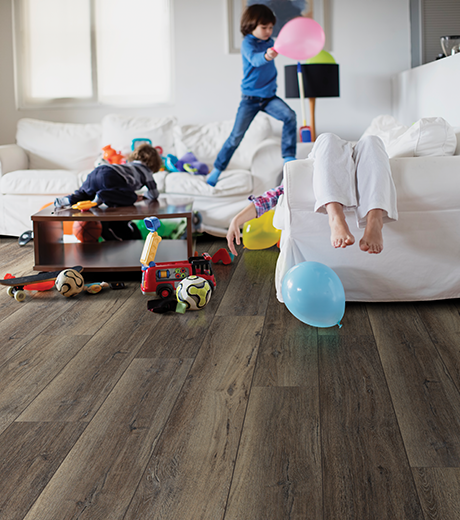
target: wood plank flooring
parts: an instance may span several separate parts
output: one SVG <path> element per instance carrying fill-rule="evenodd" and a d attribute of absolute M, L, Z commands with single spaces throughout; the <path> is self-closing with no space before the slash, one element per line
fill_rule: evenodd
<path fill-rule="evenodd" d="M 207 308 L 198 312 L 155 314 L 147 311 L 148 296 L 142 295 L 137 281 L 127 281 L 124 291 L 104 290 L 95 296 L 83 293 L 69 300 L 54 291 L 29 293 L 24 304 L 9 298 L 3 288 L 0 297 L 0 520 L 353 520 L 460 520 L 460 301 L 347 305 L 342 328 L 315 329 L 300 322 L 275 298 L 274 277 L 277 249 L 246 251 L 240 247 L 240 254 L 230 266 L 214 265 L 218 285 Z M 20 248 L 15 239 L 0 237 L 0 278 L 9 272 L 19 276 L 33 273 L 33 244 Z M 197 242 L 197 251 L 213 253 L 226 245 L 224 240 L 204 235 Z"/>

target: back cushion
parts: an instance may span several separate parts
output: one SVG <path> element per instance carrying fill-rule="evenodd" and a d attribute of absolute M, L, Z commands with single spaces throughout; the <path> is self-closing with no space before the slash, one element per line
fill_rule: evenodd
<path fill-rule="evenodd" d="M 114 114 L 109 114 L 102 119 L 102 136 L 103 146 L 110 145 L 117 151 L 121 151 L 125 156 L 131 152 L 131 146 L 133 139 L 138 139 L 147 138 L 151 140 L 153 146 L 160 146 L 163 150 L 163 154 L 174 153 L 173 127 L 176 123 L 176 119 L 173 117 L 153 118 L 149 117 L 130 117 Z"/>
<path fill-rule="evenodd" d="M 93 167 L 96 158 L 101 148 L 101 124 L 82 124 L 60 123 L 51 122 L 27 118 L 18 120 L 16 138 L 17 144 L 23 148 L 29 157 L 29 169 L 49 169 L 81 170 Z"/>
<path fill-rule="evenodd" d="M 212 167 L 218 153 L 226 140 L 229 136 L 233 127 L 234 121 L 229 119 L 229 121 L 217 122 L 199 125 L 188 125 L 174 128 L 174 137 L 177 156 L 179 158 L 189 151 L 193 152 L 199 161 L 203 162 Z M 259 113 L 251 124 L 239 146 L 233 156 L 227 169 L 243 169 L 248 170 L 251 168 L 252 158 L 258 145 L 272 134 L 272 130 L 268 116 L 263 113 Z"/>
<path fill-rule="evenodd" d="M 454 130 L 450 124 L 441 117 L 433 117 L 431 118 L 422 118 L 407 129 L 405 133 L 400 136 L 388 145 L 387 151 L 390 158 L 397 157 L 412 157 L 439 156 L 454 155 L 457 145 L 457 139 Z"/>

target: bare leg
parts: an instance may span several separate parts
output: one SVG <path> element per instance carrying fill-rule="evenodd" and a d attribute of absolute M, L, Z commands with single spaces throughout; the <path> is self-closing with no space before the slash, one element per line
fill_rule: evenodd
<path fill-rule="evenodd" d="M 367 217 L 367 224 L 362 238 L 359 244 L 361 250 L 373 254 L 379 254 L 383 249 L 383 237 L 382 233 L 383 223 L 382 219 L 383 215 L 383 211 L 380 209 L 373 209 L 368 212 Z"/>
<path fill-rule="evenodd" d="M 329 218 L 329 223 L 331 230 L 331 243 L 334 248 L 344 248 L 353 244 L 354 244 L 355 240 L 348 227 L 344 213 L 342 204 L 336 202 L 332 202 L 325 205 Z"/>

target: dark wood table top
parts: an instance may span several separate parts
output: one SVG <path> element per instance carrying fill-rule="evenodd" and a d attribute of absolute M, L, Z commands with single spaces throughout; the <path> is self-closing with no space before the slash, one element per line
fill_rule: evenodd
<path fill-rule="evenodd" d="M 113 208 L 106 207 L 105 205 L 91 208 L 89 211 L 82 212 L 74 209 L 55 209 L 53 205 L 48 206 L 32 216 L 32 221 L 49 221 L 84 220 L 113 221 L 140 220 L 152 216 L 174 218 L 181 218 L 189 216 L 193 205 L 193 199 L 184 197 L 169 197 L 161 198 L 157 201 L 152 201 L 144 200 L 133 205 Z"/>

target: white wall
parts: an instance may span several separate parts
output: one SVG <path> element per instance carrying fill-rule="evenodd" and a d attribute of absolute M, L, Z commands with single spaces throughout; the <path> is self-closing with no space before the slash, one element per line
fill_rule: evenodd
<path fill-rule="evenodd" d="M 239 54 L 226 54 L 226 0 L 174 0 L 175 101 L 173 105 L 142 109 L 122 109 L 113 107 L 66 109 L 16 110 L 14 94 L 11 0 L 0 0 L 0 145 L 14 142 L 17 119 L 27 117 L 64 122 L 99 122 L 105 114 L 114 112 L 132 115 L 164 116 L 170 114 L 175 115 L 182 124 L 207 122 L 233 118 L 240 98 L 241 60 Z M 347 139 L 357 139 L 376 115 L 391 112 L 391 76 L 410 67 L 409 0 L 346 0 L 327 0 L 329 4 L 332 47 L 331 52 L 340 66 L 341 98 L 317 99 L 316 108 L 317 132 L 332 131 Z M 279 55 L 277 62 L 279 73 L 278 95 L 284 96 L 284 65 L 295 63 Z M 291 100 L 287 102 L 297 111 L 299 126 L 301 121 L 300 100 Z M 157 72 L 161 81 L 161 71 Z"/>
<path fill-rule="evenodd" d="M 393 81 L 394 94 L 393 99 L 394 104 L 393 111 L 394 116 L 403 124 L 410 125 L 422 117 L 432 117 L 439 116 L 445 118 L 453 127 L 460 127 L 460 107 L 459 96 L 460 74 L 460 52 L 459 54 L 441 59 L 403 72 L 394 76 Z"/>

